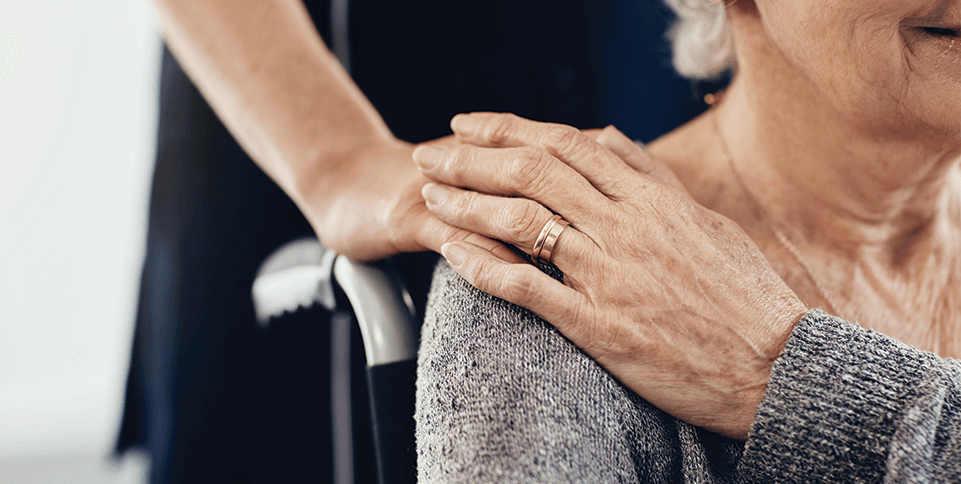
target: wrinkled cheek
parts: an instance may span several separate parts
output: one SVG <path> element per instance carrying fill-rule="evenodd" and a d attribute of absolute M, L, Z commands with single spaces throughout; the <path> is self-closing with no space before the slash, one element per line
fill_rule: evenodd
<path fill-rule="evenodd" d="M 914 129 L 925 130 L 932 127 L 941 132 L 948 132 L 958 136 L 961 123 L 961 55 L 952 55 L 945 49 L 938 50 L 937 42 L 926 39 L 911 38 L 916 32 L 898 29 L 892 34 L 887 32 L 877 35 L 879 48 L 867 53 L 867 58 L 877 60 L 872 64 L 865 61 L 864 78 L 869 94 L 873 93 L 874 100 L 866 96 L 866 100 L 875 103 L 859 109 L 873 111 L 872 115 L 879 118 L 902 135 L 911 136 Z"/>
<path fill-rule="evenodd" d="M 882 122 L 901 110 L 900 106 L 909 90 L 909 63 L 905 59 L 904 45 L 894 24 L 877 21 L 866 21 L 855 25 L 839 35 L 825 35 L 815 46 L 819 58 L 818 67 L 811 75 L 838 110 L 866 123 Z"/>
<path fill-rule="evenodd" d="M 859 105 L 864 102 L 879 103 L 888 103 L 903 96 L 906 86 L 906 76 L 909 66 L 905 59 L 904 45 L 894 24 L 880 25 L 865 24 L 860 26 L 848 49 L 850 57 L 848 67 L 840 69 L 849 77 L 848 83 L 852 92 L 848 96 L 851 103 Z M 864 109 L 863 104 L 859 109 Z"/>

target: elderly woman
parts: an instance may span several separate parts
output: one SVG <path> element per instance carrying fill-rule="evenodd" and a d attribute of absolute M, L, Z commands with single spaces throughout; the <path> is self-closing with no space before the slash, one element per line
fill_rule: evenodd
<path fill-rule="evenodd" d="M 432 182 L 422 191 L 431 211 L 445 222 L 512 245 L 540 263 L 552 262 L 564 275 L 556 281 L 512 253 L 492 252 L 462 241 L 443 246 L 447 262 L 437 269 L 420 352 L 417 411 L 419 468 L 421 481 L 757 482 L 961 482 L 961 364 L 961 302 L 961 0 L 741 0 L 725 6 L 702 0 L 669 0 L 681 19 L 672 32 L 677 70 L 693 78 L 713 76 L 734 67 L 733 81 L 710 111 L 641 150 L 610 127 L 593 140 L 573 129 L 494 114 L 461 115 L 451 125 L 465 147 L 419 147 L 413 158 Z"/>

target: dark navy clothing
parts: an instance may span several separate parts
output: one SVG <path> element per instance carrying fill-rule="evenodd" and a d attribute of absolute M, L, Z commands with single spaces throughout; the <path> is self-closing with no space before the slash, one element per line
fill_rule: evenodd
<path fill-rule="evenodd" d="M 125 409 L 118 450 L 142 446 L 152 458 L 151 482 L 330 482 L 329 329 L 325 324 L 296 323 L 276 331 L 257 331 L 249 292 L 258 264 L 282 243 L 312 231 L 285 194 L 253 163 L 227 132 L 169 52 L 165 50 L 161 74 L 157 156 L 151 196 L 147 244 Z M 614 123 L 633 138 L 650 139 L 673 128 L 701 110 L 689 83 L 672 74 L 663 37 L 668 13 L 658 2 L 540 0 L 523 2 L 491 1 L 465 7 L 463 2 L 358 0 L 349 3 L 350 61 L 352 76 L 398 137 L 414 143 L 449 134 L 448 122 L 455 113 L 479 110 L 510 111 L 526 117 L 592 128 Z M 397 257 L 422 302 L 432 267 L 429 254 Z M 306 2 L 322 36 L 330 41 L 329 3 Z M 373 478 L 369 468 L 359 464 L 356 474 L 361 483 Z M 358 436 L 357 448 L 368 445 Z"/>

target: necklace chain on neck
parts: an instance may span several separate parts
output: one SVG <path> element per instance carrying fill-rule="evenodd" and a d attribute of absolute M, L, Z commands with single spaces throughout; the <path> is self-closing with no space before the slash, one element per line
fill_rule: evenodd
<path fill-rule="evenodd" d="M 718 139 L 727 162 L 736 182 L 755 212 L 757 216 L 765 221 L 779 243 L 796 261 L 801 267 L 826 303 L 831 314 L 839 316 L 838 305 L 825 289 L 824 285 L 811 268 L 801 253 L 780 228 L 778 222 L 764 207 L 749 189 L 746 183 L 737 168 L 730 150 L 720 128 L 716 109 L 712 106 L 711 116 L 714 130 Z M 719 99 L 716 95 L 714 99 Z"/>

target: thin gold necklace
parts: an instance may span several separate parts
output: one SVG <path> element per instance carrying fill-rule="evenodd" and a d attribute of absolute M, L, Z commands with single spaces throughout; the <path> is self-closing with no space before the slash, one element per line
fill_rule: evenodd
<path fill-rule="evenodd" d="M 736 167 L 733 157 L 720 128 L 716 109 L 713 109 L 711 114 L 714 130 L 721 146 L 724 155 L 736 182 L 758 217 L 766 221 L 768 226 L 781 246 L 791 254 L 804 271 L 823 299 L 828 305 L 828 309 L 831 314 L 841 317 L 837 310 L 839 306 L 826 290 L 822 282 L 816 275 L 797 248 L 779 227 L 779 223 L 761 204 L 749 189 Z M 712 96 L 710 100 L 714 101 L 719 100 L 719 96 Z M 708 104 L 715 104 L 714 102 Z"/>

